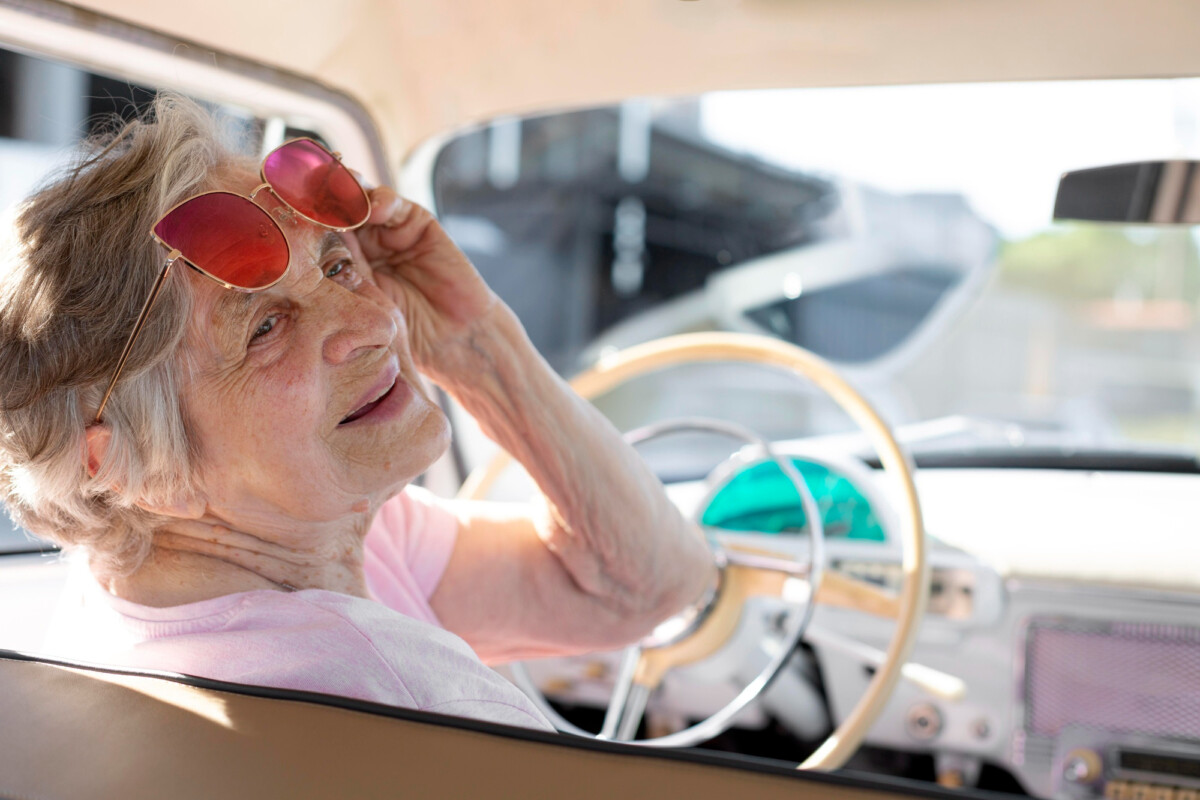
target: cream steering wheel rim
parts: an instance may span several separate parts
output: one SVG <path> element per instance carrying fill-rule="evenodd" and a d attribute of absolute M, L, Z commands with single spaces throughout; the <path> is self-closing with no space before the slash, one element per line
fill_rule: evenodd
<path fill-rule="evenodd" d="M 886 424 L 870 404 L 825 361 L 804 349 L 779 340 L 748 334 L 713 332 L 672 336 L 632 347 L 606 358 L 571 381 L 572 389 L 588 400 L 639 376 L 677 365 L 708 362 L 737 362 L 758 364 L 787 371 L 812 382 L 838 404 L 866 434 L 880 458 L 886 478 L 891 482 L 899 521 L 899 537 L 902 549 L 900 592 L 898 596 L 897 627 L 886 652 L 886 660 L 879 666 L 858 704 L 814 753 L 798 766 L 802 769 L 832 770 L 841 766 L 856 750 L 890 698 L 913 647 L 928 597 L 928 565 L 922 516 L 910 461 Z M 512 459 L 502 452 L 468 476 L 457 496 L 466 499 L 482 499 Z"/>

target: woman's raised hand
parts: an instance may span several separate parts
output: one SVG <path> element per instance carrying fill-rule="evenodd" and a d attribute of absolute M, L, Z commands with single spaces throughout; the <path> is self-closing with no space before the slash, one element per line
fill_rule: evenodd
<path fill-rule="evenodd" d="M 406 318 L 412 351 L 418 367 L 436 377 L 454 348 L 468 344 L 472 330 L 500 301 L 484 282 L 469 260 L 451 240 L 429 211 L 402 198 L 387 186 L 370 190 L 372 211 L 367 223 L 355 233 L 376 284 L 394 301 Z"/>

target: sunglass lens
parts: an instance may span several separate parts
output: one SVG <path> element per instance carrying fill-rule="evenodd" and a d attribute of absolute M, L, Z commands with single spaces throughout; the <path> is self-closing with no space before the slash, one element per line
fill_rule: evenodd
<path fill-rule="evenodd" d="M 269 154 L 263 163 L 263 177 L 279 197 L 296 211 L 314 221 L 331 228 L 346 229 L 357 227 L 365 222 L 370 212 L 370 206 L 366 194 L 356 178 L 339 160 L 321 146 L 310 140 L 301 139 L 284 144 Z"/>
<path fill-rule="evenodd" d="M 289 248 L 280 228 L 265 211 L 246 198 L 226 192 L 212 192 L 194 197 L 171 211 L 155 225 L 154 232 L 167 246 L 178 250 L 188 262 L 221 281 L 243 289 L 260 289 L 271 285 L 283 276 L 288 266 Z"/>

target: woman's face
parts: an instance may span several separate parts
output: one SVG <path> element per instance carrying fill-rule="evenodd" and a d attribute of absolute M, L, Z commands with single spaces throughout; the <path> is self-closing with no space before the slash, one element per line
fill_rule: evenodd
<path fill-rule="evenodd" d="M 294 522 L 323 522 L 372 514 L 378 505 L 426 469 L 445 449 L 449 439 L 448 421 L 422 388 L 409 351 L 405 319 L 372 282 L 352 234 L 338 234 L 287 213 L 281 203 L 264 191 L 257 199 L 280 223 L 292 249 L 288 272 L 276 286 L 254 294 L 231 291 L 188 269 L 196 301 L 186 343 L 184 406 L 199 453 L 197 482 L 211 513 L 245 530 L 289 529 Z M 253 172 L 236 171 L 223 186 L 247 194 L 258 182 Z"/>

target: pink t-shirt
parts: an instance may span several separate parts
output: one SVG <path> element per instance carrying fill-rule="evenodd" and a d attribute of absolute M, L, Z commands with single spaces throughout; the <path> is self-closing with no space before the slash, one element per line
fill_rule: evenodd
<path fill-rule="evenodd" d="M 424 491 L 412 487 L 383 505 L 365 540 L 365 572 L 372 601 L 325 590 L 304 590 L 291 593 L 266 590 L 238 593 L 166 609 L 143 606 L 113 596 L 88 578 L 81 593 L 60 612 L 48 644 L 51 650 L 81 660 L 133 668 L 164 670 L 246 684 L 326 693 L 398 706 L 549 730 L 551 725 L 522 692 L 483 664 L 466 642 L 441 627 L 428 601 L 448 563 L 457 533 L 457 519 Z"/>

